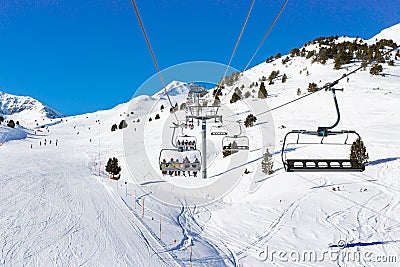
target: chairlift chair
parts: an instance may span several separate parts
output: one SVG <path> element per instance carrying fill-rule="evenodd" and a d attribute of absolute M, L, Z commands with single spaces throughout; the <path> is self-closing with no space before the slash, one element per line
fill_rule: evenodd
<path fill-rule="evenodd" d="M 365 170 L 365 166 L 362 158 L 357 159 L 343 158 L 288 158 L 288 154 L 293 153 L 294 152 L 289 150 L 291 145 L 307 145 L 305 146 L 315 145 L 326 146 L 330 145 L 350 147 L 353 143 L 348 143 L 349 136 L 354 136 L 360 140 L 358 150 L 360 158 L 362 154 L 361 137 L 356 131 L 352 130 L 333 131 L 332 129 L 336 127 L 340 120 L 340 113 L 335 91 L 343 91 L 343 89 L 335 89 L 328 85 L 326 89 L 332 91 L 332 92 L 337 113 L 337 121 L 331 127 L 318 127 L 317 131 L 297 130 L 293 130 L 287 133 L 284 138 L 281 156 L 284 167 L 287 172 L 361 172 Z M 304 136 L 315 136 L 319 138 L 320 142 L 301 142 L 299 138 Z M 342 136 L 346 136 L 344 142 L 336 142 L 332 143 L 326 142 L 326 139 L 330 139 L 334 136 Z M 294 142 L 289 142 L 287 138 L 294 135 L 297 140 Z M 331 149 L 331 153 L 336 151 Z M 350 154 L 350 150 L 348 150 L 348 155 Z"/>
<path fill-rule="evenodd" d="M 196 150 L 197 144 L 197 139 L 195 136 L 181 135 L 183 136 L 178 136 L 176 143 L 176 146 L 179 152 L 189 151 L 194 150 Z"/>
<path fill-rule="evenodd" d="M 230 151 L 230 152 L 242 150 L 249 150 L 249 138 L 246 136 L 242 135 L 242 131 L 240 121 L 238 121 L 240 130 L 240 133 L 237 135 L 229 136 L 225 136 L 222 140 L 222 149 L 225 151 Z"/>
<path fill-rule="evenodd" d="M 211 133 L 211 135 L 226 135 L 228 134 L 227 127 L 222 125 L 217 125 L 219 126 L 212 126 L 210 131 Z"/>
<path fill-rule="evenodd" d="M 227 136 L 223 138 L 222 142 L 223 150 L 226 151 L 232 151 L 245 150 L 249 150 L 249 140 L 247 136 L 241 136 L 238 135 L 234 136 Z"/>

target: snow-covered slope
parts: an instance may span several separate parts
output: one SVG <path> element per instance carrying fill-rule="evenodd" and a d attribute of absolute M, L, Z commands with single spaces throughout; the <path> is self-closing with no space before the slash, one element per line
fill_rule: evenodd
<path fill-rule="evenodd" d="M 373 41 L 383 39 L 391 39 L 398 44 L 400 44 L 400 23 L 399 23 L 381 31 L 380 33 L 370 39 L 370 41 Z"/>
<path fill-rule="evenodd" d="M 65 115 L 33 98 L 28 96 L 18 96 L 0 92 L 0 115 L 4 116 L 8 119 L 12 119 L 18 121 L 22 124 L 31 127 L 35 127 L 37 122 L 41 125 L 44 124 L 43 121 L 47 122 L 53 119 L 65 117 Z"/>
<path fill-rule="evenodd" d="M 337 92 L 342 117 L 338 129 L 356 129 L 364 139 L 370 159 L 364 173 L 285 173 L 279 155 L 283 138 L 290 129 L 305 129 L 316 130 L 317 126 L 332 124 L 336 118 L 331 93 L 321 92 L 272 112 L 273 121 L 262 121 L 261 116 L 254 127 L 246 128 L 244 132 L 250 139 L 250 149 L 246 162 L 233 162 L 233 168 L 225 170 L 232 177 L 238 175 L 240 179 L 233 190 L 218 201 L 206 206 L 187 205 L 197 196 L 180 198 L 176 190 L 164 191 L 182 205 L 177 207 L 166 205 L 152 197 L 168 184 L 174 185 L 173 190 L 185 184 L 188 190 L 204 183 L 217 182 L 219 173 L 227 166 L 228 159 L 221 156 L 221 137 L 208 135 L 209 143 L 210 174 L 216 175 L 205 180 L 193 177 L 163 176 L 157 167 L 163 133 L 171 133 L 170 124 L 172 114 L 160 111 L 159 105 L 170 106 L 162 91 L 151 96 L 141 96 L 112 109 L 65 118 L 47 129 L 30 134 L 27 139 L 5 142 L 0 148 L 0 174 L 0 266 L 80 266 L 191 266 L 220 266 L 382 266 L 382 257 L 396 256 L 397 263 L 387 263 L 383 266 L 397 266 L 399 261 L 400 219 L 400 154 L 400 123 L 398 118 L 400 98 L 400 58 L 395 59 L 393 54 L 394 66 L 382 63 L 385 77 L 369 75 L 369 69 L 358 72 L 338 84 L 345 92 Z M 296 98 L 299 87 L 303 95 L 310 81 L 322 85 L 340 77 L 358 66 L 358 62 L 349 63 L 339 70 L 334 70 L 332 59 L 323 65 L 302 57 L 293 57 L 284 65 L 281 58 L 270 63 L 262 63 L 249 70 L 231 87 L 224 88 L 223 102 L 243 120 L 249 113 L 247 103 L 261 112 Z M 274 161 L 274 174 L 253 180 L 265 147 L 259 129 L 274 123 L 275 142 L 271 144 Z M 271 85 L 266 85 L 269 96 L 265 101 L 257 100 L 258 87 L 249 87 L 263 76 L 268 77 L 273 70 L 281 72 Z M 104 170 L 104 165 L 110 157 L 117 157 L 122 168 L 120 181 L 110 181 Z M 137 154 L 136 169 L 129 171 L 123 139 L 128 133 Z M 185 100 L 187 90 L 181 83 L 171 84 L 173 103 L 180 103 Z M 135 177 L 146 167 L 139 159 L 149 156 L 157 172 L 154 177 Z M 231 89 L 242 85 L 243 94 L 250 92 L 249 98 L 230 105 Z M 335 150 L 320 148 L 308 151 L 306 145 L 297 150 L 307 156 L 322 156 Z M 127 120 L 128 128 L 111 132 L 110 127 L 123 119 Z M 144 141 L 148 146 L 147 152 L 140 150 L 141 141 L 137 134 L 146 127 Z M 193 129 L 184 132 L 200 139 L 200 127 L 195 124 Z M 359 261 L 346 258 L 346 253 L 359 253 L 363 255 Z M 230 134 L 234 134 L 237 126 L 225 118 Z M 400 32 L 397 26 L 385 31 L 394 36 Z M 148 116 L 154 117 L 157 112 L 162 118 L 148 122 Z M 287 74 L 288 80 L 282 84 L 282 74 Z M 310 251 L 318 257 L 309 261 Z M 2 126 L 0 134 L 10 130 Z M 153 114 L 142 114 L 150 108 Z M 243 174 L 246 167 L 251 174 Z M 176 116 L 184 116 L 180 110 Z"/>

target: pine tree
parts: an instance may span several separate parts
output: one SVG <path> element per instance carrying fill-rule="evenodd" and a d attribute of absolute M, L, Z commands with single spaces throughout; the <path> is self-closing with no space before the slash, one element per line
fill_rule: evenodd
<path fill-rule="evenodd" d="M 285 83 L 287 79 L 287 75 L 285 74 L 283 74 L 282 79 L 282 83 Z"/>
<path fill-rule="evenodd" d="M 10 120 L 7 125 L 7 126 L 11 128 L 15 128 L 15 122 L 12 120 Z"/>
<path fill-rule="evenodd" d="M 264 82 L 261 82 L 258 94 L 258 98 L 263 99 L 267 98 L 267 90 L 266 90 Z"/>
<path fill-rule="evenodd" d="M 273 80 L 276 79 L 279 74 L 279 70 L 277 71 L 272 71 L 268 78 L 270 86 L 272 84 L 274 84 Z M 264 79 L 263 81 L 265 81 Z"/>
<path fill-rule="evenodd" d="M 264 153 L 264 158 L 261 163 L 261 167 L 263 172 L 268 175 L 271 175 L 273 172 L 273 164 L 272 153 L 271 155 L 269 151 L 267 148 L 265 155 Z"/>
<path fill-rule="evenodd" d="M 155 115 L 155 120 L 160 119 L 160 115 L 158 114 Z"/>
<path fill-rule="evenodd" d="M 121 129 L 126 128 L 128 126 L 125 120 L 121 120 L 121 122 L 119 124 L 118 128 Z"/>
<path fill-rule="evenodd" d="M 161 113 L 164 109 L 164 105 L 161 105 L 160 107 Z"/>
<path fill-rule="evenodd" d="M 221 86 L 217 87 L 217 88 L 213 90 L 213 94 L 214 98 L 216 96 L 222 96 L 222 91 L 223 87 Z"/>
<path fill-rule="evenodd" d="M 241 99 L 241 97 L 236 93 L 238 92 L 234 92 L 232 95 L 232 99 L 231 97 L 230 103 L 234 103 Z"/>
<path fill-rule="evenodd" d="M 308 92 L 313 93 L 317 91 L 318 87 L 316 83 L 309 83 L 308 90 Z"/>
<path fill-rule="evenodd" d="M 369 157 L 368 153 L 366 152 L 366 148 L 363 142 L 363 141 L 358 138 L 356 141 L 354 141 L 351 147 L 350 158 L 352 160 L 357 160 L 358 162 L 365 163 L 368 161 Z"/>
<path fill-rule="evenodd" d="M 244 124 L 246 128 L 251 127 L 253 127 L 255 122 L 257 121 L 257 119 L 253 114 L 249 114 L 246 118 L 244 122 Z"/>
<path fill-rule="evenodd" d="M 377 75 L 381 72 L 383 71 L 382 65 L 378 64 L 376 64 L 372 66 L 370 70 L 370 74 L 373 75 Z"/>
<path fill-rule="evenodd" d="M 109 159 L 106 166 L 105 167 L 106 172 L 110 174 L 110 178 L 118 180 L 120 178 L 119 173 L 120 175 L 121 168 L 122 167 L 118 166 L 118 159 L 114 157 L 113 158 L 109 158 Z"/>

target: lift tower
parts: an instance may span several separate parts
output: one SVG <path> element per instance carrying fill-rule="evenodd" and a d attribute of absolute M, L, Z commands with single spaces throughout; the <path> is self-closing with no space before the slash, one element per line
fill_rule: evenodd
<path fill-rule="evenodd" d="M 206 133 L 207 125 L 207 120 L 212 119 L 216 122 L 222 122 L 222 116 L 218 114 L 219 105 L 209 105 L 207 100 L 202 97 L 208 93 L 205 87 L 197 85 L 191 82 L 188 97 L 188 101 L 186 107 L 186 123 L 193 123 L 196 119 L 199 123 L 201 120 L 202 134 L 202 144 L 201 148 L 202 158 L 202 178 L 207 179 L 207 137 Z"/>

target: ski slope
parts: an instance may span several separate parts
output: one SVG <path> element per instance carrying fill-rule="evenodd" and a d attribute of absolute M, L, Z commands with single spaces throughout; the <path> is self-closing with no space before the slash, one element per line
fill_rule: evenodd
<path fill-rule="evenodd" d="M 336 119 L 331 93 L 322 91 L 271 113 L 272 118 L 259 116 L 255 127 L 243 129 L 250 140 L 250 150 L 223 159 L 221 152 L 221 137 L 209 135 L 212 122 L 208 125 L 208 145 L 209 179 L 177 177 L 163 177 L 158 168 L 159 151 L 169 142 L 172 133 L 171 124 L 174 118 L 169 112 L 168 101 L 162 91 L 151 96 L 141 96 L 111 109 L 51 121 L 40 131 L 0 127 L 0 172 L 0 230 L 0 266 L 191 266 L 288 266 L 397 266 L 400 259 L 400 153 L 399 90 L 400 64 L 399 58 L 393 67 L 383 63 L 385 76 L 371 76 L 368 71 L 360 71 L 337 85 L 345 90 L 337 93 L 342 118 L 337 129 L 355 129 L 362 136 L 369 154 L 369 163 L 364 173 L 286 173 L 279 157 L 284 134 L 293 129 L 315 130 L 318 126 L 331 125 Z M 250 91 L 249 85 L 276 70 L 287 74 L 288 80 L 284 83 L 277 79 L 274 85 L 266 85 L 269 96 L 266 100 L 257 100 L 257 92 L 245 101 L 229 104 L 231 93 L 222 101 L 226 108 L 227 125 L 230 133 L 238 133 L 237 119 L 243 120 L 249 113 L 258 113 L 296 98 L 298 87 L 305 94 L 308 83 L 315 82 L 320 86 L 341 76 L 359 65 L 353 63 L 340 70 L 333 70 L 333 61 L 323 65 L 295 56 L 284 66 L 280 60 L 258 65 L 247 71 L 233 87 L 245 85 L 243 92 Z M 323 260 L 293 260 L 289 256 L 278 258 L 278 251 L 297 254 L 314 251 L 319 258 L 327 251 L 336 253 L 340 256 Z M 122 168 L 119 182 L 110 180 L 103 168 L 109 157 L 117 157 Z M 274 173 L 268 177 L 260 172 L 260 161 L 267 146 L 274 157 Z M 186 99 L 187 88 L 183 82 L 173 82 L 168 89 L 173 91 L 172 100 L 180 103 Z M 337 151 L 323 146 L 311 151 L 304 147 L 296 151 L 305 156 L 323 157 Z M 341 258 L 352 252 L 373 254 L 371 258 L 363 257 L 358 261 Z M 111 133 L 111 126 L 119 123 L 124 118 L 129 127 Z M 378 262 L 378 257 L 397 256 L 397 262 L 387 263 Z M 195 125 L 194 129 L 184 131 L 200 140 L 200 126 Z M 384 35 L 400 36 L 398 26 L 384 31 Z M 178 118 L 184 118 L 184 111 L 177 111 Z M 154 120 L 155 114 L 160 114 L 160 120 Z M 227 186 L 225 191 L 218 191 L 222 186 Z M 243 174 L 246 167 L 251 174 Z M 161 104 L 167 108 L 160 112 Z"/>

